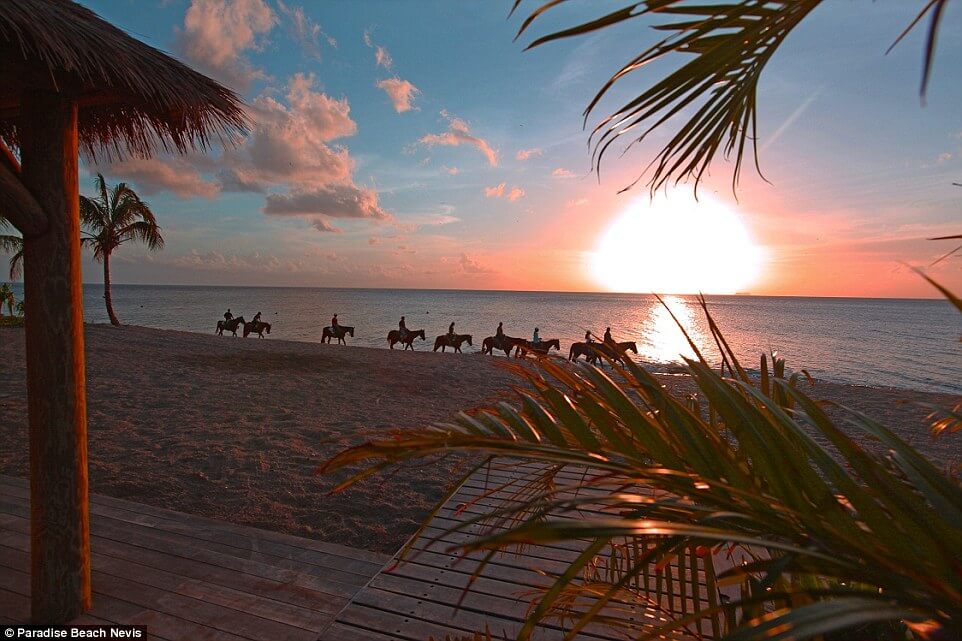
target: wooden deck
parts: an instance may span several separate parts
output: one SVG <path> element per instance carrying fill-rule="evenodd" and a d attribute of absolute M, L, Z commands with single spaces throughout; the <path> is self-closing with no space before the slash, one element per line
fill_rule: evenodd
<path fill-rule="evenodd" d="M 90 509 L 94 599 L 92 611 L 74 623 L 99 624 L 114 623 L 146 626 L 151 638 L 198 641 L 285 640 L 314 641 L 359 590 L 380 571 L 388 558 L 384 555 L 221 522 L 123 500 L 92 495 Z M 26 480 L 0 475 L 0 624 L 26 623 L 29 618 L 29 494 Z"/>
<path fill-rule="evenodd" d="M 584 549 L 584 541 L 534 546 L 492 558 L 465 592 L 482 556 L 460 554 L 450 548 L 482 530 L 479 525 L 462 534 L 444 534 L 448 527 L 515 499 L 516 487 L 504 486 L 529 477 L 538 466 L 509 464 L 481 471 L 464 483 L 419 537 L 401 564 L 381 554 L 230 524 L 104 496 L 91 497 L 91 539 L 93 559 L 94 609 L 75 623 L 145 625 L 152 638 L 176 640 L 246 640 L 363 641 L 457 639 L 487 630 L 496 638 L 513 638 L 522 626 L 537 588 L 547 585 Z M 28 488 L 26 480 L 0 475 L 0 624 L 27 622 L 29 614 L 29 521 Z M 661 572 L 646 573 L 638 579 L 644 585 L 661 587 L 662 596 L 648 604 L 618 602 L 604 613 L 642 626 L 708 605 L 709 593 L 717 590 L 706 575 L 706 561 L 693 556 L 683 565 L 676 560 Z M 592 624 L 577 636 L 590 641 L 614 641 L 626 638 L 618 629 Z M 552 620 L 540 626 L 533 637 L 538 641 L 561 639 L 571 622 Z M 707 619 L 690 628 L 709 639 L 718 631 Z M 557 477 L 558 485 L 578 479 L 586 471 L 567 468 Z M 715 567 L 733 560 L 714 558 Z M 585 513 L 601 511 L 588 506 Z"/>
<path fill-rule="evenodd" d="M 450 547 L 469 538 L 470 534 L 444 535 L 444 531 L 452 525 L 512 499 L 513 489 L 499 489 L 506 483 L 527 476 L 533 468 L 512 464 L 475 474 L 457 492 L 418 539 L 402 563 L 390 565 L 354 596 L 350 604 L 337 616 L 334 624 L 321 636 L 321 641 L 383 641 L 396 638 L 412 641 L 455 639 L 487 630 L 496 638 L 514 638 L 524 621 L 536 587 L 550 585 L 549 575 L 559 575 L 587 544 L 578 542 L 526 547 L 518 552 L 494 556 L 465 595 L 463 590 L 478 567 L 481 555 L 461 555 Z M 705 562 L 692 556 L 693 563 L 680 566 L 676 561 L 658 576 L 654 571 L 640 579 L 650 586 L 659 581 L 667 596 L 647 607 L 621 601 L 604 613 L 641 626 L 678 615 L 684 601 L 687 611 L 706 606 L 709 591 L 705 576 Z M 625 639 L 623 631 L 595 624 L 582 631 L 577 638 L 603 641 Z M 533 638 L 540 640 L 561 639 L 571 622 L 549 622 L 538 629 Z M 707 619 L 690 628 L 708 639 L 718 632 Z M 585 471 L 566 469 L 559 475 L 558 482 L 572 481 Z M 697 566 L 697 581 L 690 575 L 693 565 Z M 468 532 L 481 532 L 476 527 Z"/>

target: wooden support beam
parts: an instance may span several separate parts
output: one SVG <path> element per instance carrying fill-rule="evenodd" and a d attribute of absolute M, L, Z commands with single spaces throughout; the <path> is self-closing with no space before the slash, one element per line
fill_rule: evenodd
<path fill-rule="evenodd" d="M 21 183 L 46 212 L 48 228 L 38 235 L 26 235 L 24 245 L 24 279 L 30 463 L 32 620 L 45 624 L 62 624 L 78 616 L 91 607 L 86 418 L 78 175 L 78 105 L 51 91 L 25 92 L 21 122 Z"/>
<path fill-rule="evenodd" d="M 43 233 L 47 228 L 48 223 L 46 214 L 20 180 L 20 166 L 10 149 L 0 139 L 0 212 L 25 236 L 35 236 Z"/>

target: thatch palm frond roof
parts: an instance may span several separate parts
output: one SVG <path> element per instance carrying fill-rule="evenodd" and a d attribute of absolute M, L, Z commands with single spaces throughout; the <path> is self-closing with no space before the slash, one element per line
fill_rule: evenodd
<path fill-rule="evenodd" d="M 91 157 L 148 156 L 158 146 L 167 151 L 207 148 L 213 139 L 230 142 L 247 131 L 248 121 L 241 99 L 232 90 L 195 71 L 166 54 L 137 40 L 85 8 L 69 0 L 18 0 L 0 2 L 0 134 L 7 142 L 17 144 L 17 121 L 26 92 L 38 89 L 52 89 L 79 102 L 79 136 L 82 149 Z"/>

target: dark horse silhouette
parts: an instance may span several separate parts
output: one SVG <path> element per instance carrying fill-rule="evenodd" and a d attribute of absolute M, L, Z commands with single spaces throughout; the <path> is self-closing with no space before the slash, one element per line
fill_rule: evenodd
<path fill-rule="evenodd" d="M 560 339 L 550 339 L 548 340 L 542 340 L 539 344 L 535 344 L 530 341 L 522 340 L 516 344 L 515 357 L 525 357 L 528 351 L 541 355 L 547 355 L 552 346 L 556 350 L 560 350 Z"/>
<path fill-rule="evenodd" d="M 354 337 L 354 327 L 338 325 L 333 333 L 330 326 L 325 326 L 322 332 L 322 343 L 330 343 L 332 338 L 336 338 L 338 340 L 338 344 L 347 344 L 343 337 L 348 334 L 352 337 Z"/>
<path fill-rule="evenodd" d="M 260 338 L 264 338 L 264 334 L 265 330 L 268 335 L 271 333 L 271 324 L 263 321 L 252 321 L 252 322 L 244 324 L 243 337 L 248 337 L 248 335 L 253 333 L 257 334 Z"/>
<path fill-rule="evenodd" d="M 391 330 L 387 337 L 391 350 L 398 343 L 403 343 L 405 350 L 409 349 L 413 350 L 413 343 L 415 339 L 419 337 L 422 340 L 426 340 L 424 329 L 418 330 L 408 330 L 406 335 L 402 340 L 400 330 Z"/>
<path fill-rule="evenodd" d="M 580 356 L 584 355 L 586 359 L 589 363 L 597 363 L 600 354 L 604 355 L 614 360 L 619 360 L 625 357 L 627 351 L 638 353 L 637 346 L 634 341 L 616 343 L 613 347 L 610 343 L 593 343 L 577 342 L 572 344 L 569 350 L 569 360 L 573 361 L 577 361 Z"/>
<path fill-rule="evenodd" d="M 447 347 L 452 347 L 456 353 L 461 353 L 461 346 L 465 341 L 470 346 L 472 346 L 472 336 L 467 334 L 463 335 L 456 334 L 452 336 L 446 334 L 437 337 L 434 346 L 433 351 L 440 349 L 444 352 Z"/>
<path fill-rule="evenodd" d="M 483 340 L 481 354 L 493 354 L 493 349 L 499 349 L 504 351 L 505 355 L 509 356 L 511 351 L 520 343 L 525 342 L 524 339 L 503 335 L 499 340 L 497 336 L 491 336 L 487 337 Z"/>
<path fill-rule="evenodd" d="M 216 334 L 222 336 L 224 331 L 230 331 L 235 336 L 237 336 L 238 327 L 243 324 L 246 328 L 246 323 L 242 315 L 228 321 L 222 320 L 218 320 L 216 327 Z"/>

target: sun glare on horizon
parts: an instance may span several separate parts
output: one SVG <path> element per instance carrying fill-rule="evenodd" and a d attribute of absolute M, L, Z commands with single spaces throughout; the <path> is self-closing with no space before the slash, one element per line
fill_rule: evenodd
<path fill-rule="evenodd" d="M 641 198 L 629 205 L 600 236 L 592 260 L 593 275 L 602 287 L 615 292 L 683 294 L 687 293 L 732 294 L 746 290 L 754 284 L 761 270 L 764 252 L 754 241 L 738 214 L 727 205 L 710 197 L 701 197 L 696 201 L 693 195 L 675 192 L 668 196 L 660 194 L 653 199 Z"/>

